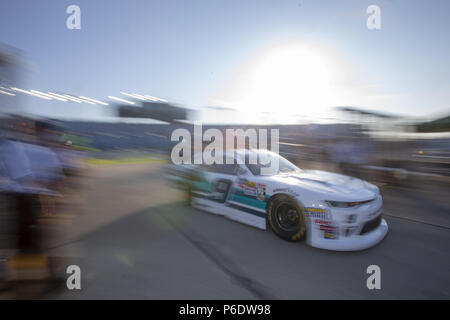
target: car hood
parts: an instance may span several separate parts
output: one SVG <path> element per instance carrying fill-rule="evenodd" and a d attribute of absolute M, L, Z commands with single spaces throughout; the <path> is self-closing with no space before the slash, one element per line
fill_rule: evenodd
<path fill-rule="evenodd" d="M 347 200 L 352 201 L 362 201 L 375 198 L 379 194 L 378 187 L 360 179 L 340 174 L 317 170 L 306 170 L 301 172 L 293 174 L 283 174 L 277 176 L 277 180 L 287 184 L 297 186 L 310 191 L 314 191 L 326 195 L 328 200 L 343 201 Z"/>

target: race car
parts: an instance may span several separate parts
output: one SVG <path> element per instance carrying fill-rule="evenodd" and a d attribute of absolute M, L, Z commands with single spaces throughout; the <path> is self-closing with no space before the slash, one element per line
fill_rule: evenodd
<path fill-rule="evenodd" d="M 299 241 L 305 239 L 307 244 L 318 248 L 343 251 L 362 250 L 373 246 L 381 241 L 388 233 L 388 225 L 382 217 L 382 197 L 377 186 L 357 178 L 319 170 L 302 170 L 278 154 L 265 150 L 253 150 L 244 149 L 224 154 L 224 164 L 205 164 L 195 165 L 191 164 L 169 165 L 168 178 L 185 191 L 192 206 L 211 213 L 220 215 L 264 230 L 269 226 L 278 237 L 290 241 Z M 270 174 L 262 173 L 268 164 L 262 165 L 259 159 L 264 156 L 269 162 L 278 161 L 278 169 Z M 252 156 L 259 160 L 251 165 L 249 160 Z"/>

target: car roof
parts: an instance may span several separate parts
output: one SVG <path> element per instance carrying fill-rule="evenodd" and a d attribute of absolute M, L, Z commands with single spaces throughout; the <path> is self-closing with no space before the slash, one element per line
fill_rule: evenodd
<path fill-rule="evenodd" d="M 226 157 L 232 158 L 236 160 L 241 160 L 244 164 L 246 155 L 256 154 L 263 154 L 261 153 L 268 154 L 266 153 L 272 154 L 276 154 L 266 149 L 237 149 L 234 151 L 226 151 L 222 154 Z M 205 157 L 205 155 L 202 156 Z"/>

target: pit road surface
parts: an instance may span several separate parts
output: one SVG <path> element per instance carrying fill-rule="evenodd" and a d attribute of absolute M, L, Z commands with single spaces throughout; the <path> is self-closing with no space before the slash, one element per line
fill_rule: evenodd
<path fill-rule="evenodd" d="M 64 257 L 65 264 L 78 264 L 82 273 L 82 289 L 73 291 L 63 288 L 47 294 L 46 299 L 450 299 L 450 208 L 421 194 L 414 194 L 409 191 L 386 188 L 382 191 L 385 201 L 384 210 L 390 230 L 384 241 L 370 249 L 358 252 L 334 252 L 312 248 L 303 243 L 289 243 L 278 238 L 270 231 L 263 231 L 183 205 L 183 194 L 173 189 L 163 176 L 164 163 L 97 167 L 91 169 L 89 182 L 84 192 L 84 204 L 80 214 L 52 246 L 51 255 Z M 381 290 L 368 290 L 366 268 L 373 264 L 381 267 Z"/>

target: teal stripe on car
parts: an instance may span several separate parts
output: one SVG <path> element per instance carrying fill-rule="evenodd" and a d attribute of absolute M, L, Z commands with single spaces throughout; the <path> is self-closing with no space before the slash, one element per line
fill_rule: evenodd
<path fill-rule="evenodd" d="M 233 194 L 230 200 L 237 202 L 254 207 L 256 208 L 265 210 L 266 208 L 266 202 L 258 200 L 249 196 L 236 194 Z"/>

